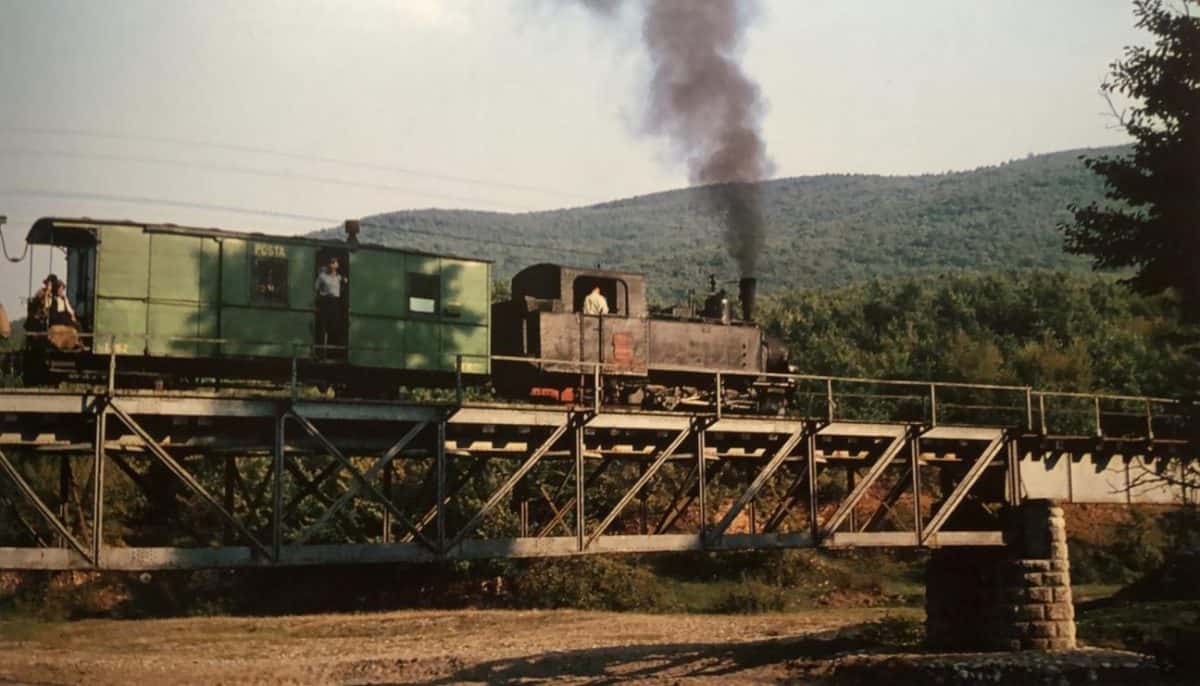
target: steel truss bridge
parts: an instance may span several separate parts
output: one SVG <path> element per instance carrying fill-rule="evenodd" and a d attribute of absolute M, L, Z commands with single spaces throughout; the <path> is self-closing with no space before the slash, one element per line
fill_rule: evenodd
<path fill-rule="evenodd" d="M 791 375 L 797 389 L 796 416 L 754 416 L 716 405 L 677 412 L 647 412 L 606 405 L 596 396 L 587 406 L 515 405 L 456 401 L 415 403 L 306 399 L 299 394 L 253 397 L 96 389 L 84 391 L 11 390 L 0 393 L 0 568 L 138 570 L 434 561 L 452 559 L 824 546 L 1004 546 L 999 510 L 1033 496 L 1070 502 L 1179 503 L 1195 498 L 1186 485 L 1198 455 L 1198 417 L 1193 406 L 1164 398 L 1039 392 L 1029 388 Z"/>

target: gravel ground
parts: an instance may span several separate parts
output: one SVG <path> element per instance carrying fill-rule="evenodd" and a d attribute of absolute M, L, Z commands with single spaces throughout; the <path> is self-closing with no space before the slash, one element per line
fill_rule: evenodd
<path fill-rule="evenodd" d="M 533 683 L 687 682 L 706 683 L 902 683 L 1125 684 L 1131 674 L 1141 686 L 1157 683 L 1154 670 L 1140 656 L 1112 651 L 1081 651 L 1057 655 L 870 655 L 839 631 L 912 610 L 840 609 L 765 615 L 652 615 L 565 611 L 411 611 L 350 615 L 319 615 L 261 618 L 204 618 L 126 621 L 94 620 L 50 624 L 0 621 L 0 683 L 177 684 L 382 684 Z"/>

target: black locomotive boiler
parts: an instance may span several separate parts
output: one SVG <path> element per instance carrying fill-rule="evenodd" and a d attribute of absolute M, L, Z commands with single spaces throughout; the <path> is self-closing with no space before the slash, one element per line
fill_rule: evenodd
<path fill-rule="evenodd" d="M 774 410 L 786 393 L 786 385 L 755 374 L 788 371 L 788 350 L 753 321 L 756 281 L 743 278 L 739 285 L 740 317 L 736 317 L 732 301 L 714 286 L 702 308 L 677 308 L 668 313 L 649 313 L 644 274 L 572 267 L 554 264 L 536 264 L 513 276 L 510 301 L 493 304 L 492 325 L 493 381 L 503 395 L 572 403 L 595 390 L 593 370 L 597 362 L 602 365 L 604 400 L 657 409 L 709 405 L 719 391 L 725 406 L 755 411 Z M 601 315 L 585 314 L 585 300 L 597 287 L 607 302 L 609 313 Z M 716 371 L 735 372 L 723 379 L 718 388 Z M 533 358 L 528 361 L 506 358 Z"/>

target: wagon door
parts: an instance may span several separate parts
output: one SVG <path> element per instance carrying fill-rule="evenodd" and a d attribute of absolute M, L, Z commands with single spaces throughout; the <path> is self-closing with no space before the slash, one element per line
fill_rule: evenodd
<path fill-rule="evenodd" d="M 149 286 L 150 242 L 142 227 L 126 226 L 105 226 L 100 231 L 96 274 L 94 327 L 97 335 L 94 348 L 98 354 L 145 354 L 147 342 L 147 306 Z"/>
<path fill-rule="evenodd" d="M 349 292 L 349 363 L 358 366 L 392 368 L 404 368 L 407 304 L 407 285 L 405 255 L 396 252 L 360 249 L 348 256 L 354 277 Z"/>

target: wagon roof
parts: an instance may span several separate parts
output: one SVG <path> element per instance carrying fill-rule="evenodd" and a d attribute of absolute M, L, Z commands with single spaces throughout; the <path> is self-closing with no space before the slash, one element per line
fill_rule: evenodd
<path fill-rule="evenodd" d="M 309 245 L 323 247 L 334 247 L 351 250 L 363 250 L 382 251 L 456 259 L 491 264 L 493 260 L 442 253 L 435 253 L 413 249 L 366 243 L 351 244 L 344 241 L 237 231 L 213 228 L 188 227 L 171 224 L 161 224 L 137 222 L 126 220 L 106 220 L 83 218 L 44 217 L 36 221 L 27 235 L 26 242 L 33 244 L 80 244 L 84 233 L 97 226 L 125 226 L 141 228 L 149 233 L 164 233 L 206 237 L 247 239 L 280 243 Z"/>

